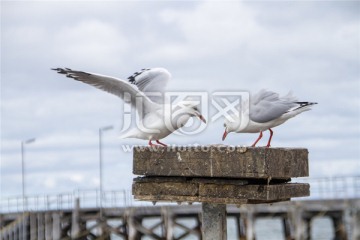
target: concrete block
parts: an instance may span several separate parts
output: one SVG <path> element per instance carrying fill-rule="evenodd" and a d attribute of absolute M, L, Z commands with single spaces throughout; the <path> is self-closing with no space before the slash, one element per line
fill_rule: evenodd
<path fill-rule="evenodd" d="M 175 147 L 160 148 L 148 147 L 134 147 L 133 172 L 136 175 L 152 176 L 191 177 L 243 178 L 266 179 L 270 178 L 275 179 L 288 179 L 296 177 L 305 177 L 309 175 L 308 158 L 308 150 L 303 148 L 272 148 L 258 147 L 254 148 L 250 147 L 234 147 L 223 145 L 208 145 L 210 146 L 188 147 L 183 147 L 179 146 Z"/>

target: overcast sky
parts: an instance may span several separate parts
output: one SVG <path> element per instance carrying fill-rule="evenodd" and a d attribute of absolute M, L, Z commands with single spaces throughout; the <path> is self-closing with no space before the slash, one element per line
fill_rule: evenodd
<path fill-rule="evenodd" d="M 114 129 L 104 133 L 104 190 L 130 189 L 132 180 L 132 153 L 124 152 L 122 146 L 126 144 L 147 145 L 146 141 L 117 139 L 123 123 L 123 103 L 119 98 L 55 73 L 50 68 L 65 67 L 123 78 L 142 68 L 153 67 L 164 67 L 173 74 L 168 88 L 173 91 L 204 91 L 210 94 L 217 91 L 246 91 L 255 92 L 264 88 L 284 94 L 291 90 L 302 101 L 314 101 L 320 103 L 311 110 L 274 129 L 273 147 L 304 147 L 309 149 L 311 177 L 360 175 L 360 1 L 257 1 L 253 2 L 223 1 L 98 1 L 1 1 L 1 196 L 21 195 L 21 141 L 35 137 L 37 141 L 25 146 L 26 194 L 55 193 L 98 187 L 98 128 L 113 124 Z M 221 137 L 223 132 L 222 121 L 209 122 L 205 131 L 195 136 L 182 136 L 172 135 L 162 140 L 168 144 L 222 144 Z M 224 144 L 249 145 L 257 138 L 257 134 L 229 134 Z M 266 145 L 268 135 L 267 131 L 259 145 Z"/>

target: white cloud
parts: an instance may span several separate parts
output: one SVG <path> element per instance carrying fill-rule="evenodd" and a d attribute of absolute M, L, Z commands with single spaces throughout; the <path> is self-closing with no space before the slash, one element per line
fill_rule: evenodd
<path fill-rule="evenodd" d="M 178 39 L 156 47 L 145 55 L 147 59 L 158 59 L 165 58 L 171 61 L 178 60 L 198 60 L 207 57 L 220 57 L 226 54 L 234 55 L 238 54 L 251 61 L 270 61 L 269 56 L 278 58 L 273 61 L 287 61 L 291 59 L 299 59 L 299 61 L 309 61 L 303 58 L 308 56 L 310 60 L 318 61 L 324 58 L 337 57 L 343 60 L 356 60 L 358 56 L 354 52 L 354 46 L 359 46 L 358 25 L 357 21 L 347 21 L 344 25 L 344 21 L 329 14 L 323 14 L 320 7 L 311 3 L 303 3 L 299 11 L 297 5 L 287 9 L 292 14 L 279 14 L 282 8 L 282 3 L 272 3 L 278 7 L 277 11 L 270 11 L 265 8 L 258 8 L 254 5 L 243 2 L 219 2 L 207 1 L 197 3 L 195 8 L 187 9 L 166 9 L 161 12 L 162 24 L 168 28 L 175 29 Z M 268 24 L 275 18 L 279 18 L 275 25 Z M 311 11 L 308 18 L 304 17 L 307 11 Z"/>
<path fill-rule="evenodd" d="M 216 56 L 220 54 L 226 54 L 251 40 L 257 34 L 258 28 L 254 18 L 254 13 L 252 9 L 248 8 L 241 2 L 199 2 L 194 9 L 179 9 L 181 10 L 170 9 L 164 10 L 161 14 L 163 24 L 171 27 L 177 29 L 179 35 L 181 36 L 179 41 L 161 46 L 148 53 L 155 58 L 179 59 L 184 60 L 187 58 L 200 59 L 209 56 Z"/>
<path fill-rule="evenodd" d="M 59 57 L 64 63 L 71 65 L 75 65 L 80 62 L 90 68 L 96 68 L 100 66 L 104 68 L 116 68 L 117 66 L 121 66 L 122 61 L 120 56 L 124 56 L 129 46 L 129 44 L 124 35 L 123 37 L 117 28 L 111 24 L 97 20 L 89 19 L 91 20 L 82 21 L 74 25 L 73 24 L 60 27 L 54 35 L 52 44 L 53 44 L 52 48 L 54 52 L 55 57 Z"/>
<path fill-rule="evenodd" d="M 39 42 L 40 43 L 47 37 L 46 30 L 42 27 L 40 26 L 26 25 L 24 26 L 20 26 L 16 28 L 14 28 L 6 29 L 3 36 L 4 36 L 4 42 L 7 43 L 11 43 L 11 45 L 16 46 L 20 49 L 18 50 L 24 50 L 30 46 L 39 46 Z M 20 51 L 17 53 L 19 54 L 22 52 Z"/>

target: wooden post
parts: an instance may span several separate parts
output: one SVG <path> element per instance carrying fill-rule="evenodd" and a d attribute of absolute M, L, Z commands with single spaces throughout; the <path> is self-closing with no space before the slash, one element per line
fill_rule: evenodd
<path fill-rule="evenodd" d="M 53 238 L 51 239 L 61 239 L 62 235 L 61 237 L 61 219 L 60 212 L 54 212 L 52 216 L 53 220 L 53 224 L 52 233 Z"/>
<path fill-rule="evenodd" d="M 20 239 L 20 231 L 22 231 L 22 229 L 20 228 L 19 228 L 15 229 L 15 231 L 13 232 L 13 236 L 12 240 L 19 239 Z"/>
<path fill-rule="evenodd" d="M 166 207 L 162 207 L 161 209 L 161 213 L 162 219 L 164 223 L 164 234 L 167 240 L 168 239 L 173 239 L 174 237 L 174 218 L 173 214 L 170 209 L 171 208 Z"/>
<path fill-rule="evenodd" d="M 290 219 L 291 221 L 292 227 L 294 230 L 294 238 L 297 240 L 305 239 L 306 233 L 305 235 L 306 231 L 305 221 L 303 220 L 302 213 L 303 211 L 299 205 L 294 205 L 290 213 L 291 217 Z"/>
<path fill-rule="evenodd" d="M 245 218 L 246 234 L 246 240 L 254 240 L 255 238 L 255 232 L 254 234 L 255 228 L 255 219 L 253 209 L 250 205 L 247 209 L 246 220 Z"/>
<path fill-rule="evenodd" d="M 311 240 L 312 226 L 312 218 L 305 218 L 304 221 L 305 219 L 306 235 L 305 239 L 307 240 Z"/>
<path fill-rule="evenodd" d="M 353 231 L 352 236 L 353 234 L 352 239 L 356 239 L 356 240 L 360 239 L 360 204 L 357 209 L 356 207 L 353 213 L 352 222 L 352 229 Z"/>
<path fill-rule="evenodd" d="M 240 213 L 235 216 L 236 226 L 236 230 L 238 238 L 236 239 L 241 240 L 245 240 L 245 236 L 243 223 Z"/>
<path fill-rule="evenodd" d="M 24 224 L 25 214 L 25 212 L 23 212 L 22 221 L 20 221 L 18 225 L 19 225 L 19 238 L 21 239 L 25 239 L 26 233 L 26 228 Z"/>
<path fill-rule="evenodd" d="M 79 198 L 76 198 L 75 203 L 75 204 L 72 215 L 71 230 L 71 238 L 75 238 L 78 237 L 81 231 L 80 226 L 80 202 Z"/>
<path fill-rule="evenodd" d="M 35 240 L 39 239 L 37 237 L 37 214 L 35 213 L 31 213 L 30 216 L 30 240 Z"/>
<path fill-rule="evenodd" d="M 227 205 L 223 204 L 202 203 L 202 236 L 203 240 L 226 240 L 227 238 L 227 231 L 226 210 L 226 206 Z"/>
<path fill-rule="evenodd" d="M 138 226 L 139 222 L 141 223 L 141 220 L 137 219 L 140 221 L 138 222 L 134 213 L 135 209 L 133 208 L 131 208 L 127 210 L 125 214 L 126 217 L 125 218 L 128 225 L 129 232 L 128 233 L 128 239 L 131 240 L 140 240 L 141 238 L 141 234 L 138 230 Z"/>
<path fill-rule="evenodd" d="M 46 212 L 48 213 L 45 213 L 45 238 L 46 240 L 51 239 L 52 239 L 52 227 L 53 229 L 52 221 L 52 217 L 50 212 Z"/>
<path fill-rule="evenodd" d="M 291 229 L 291 225 L 289 219 L 289 217 L 288 216 L 284 216 L 282 219 L 284 232 L 284 236 L 286 240 L 292 240 L 293 238 L 291 233 L 292 233 Z"/>
<path fill-rule="evenodd" d="M 335 235 L 335 237 L 334 239 L 344 240 L 348 239 L 346 231 L 346 228 L 344 222 L 343 216 L 343 212 L 339 213 L 341 214 L 335 214 L 338 216 L 333 216 L 331 217 L 332 219 Z"/>
<path fill-rule="evenodd" d="M 26 214 L 26 216 L 24 216 L 22 223 L 25 230 L 24 233 L 23 239 L 27 239 L 26 240 L 30 238 L 30 227 L 29 214 Z"/>
<path fill-rule="evenodd" d="M 38 233 L 37 240 L 45 240 L 45 229 L 44 218 L 44 214 L 42 213 L 38 213 L 37 216 L 38 220 L 38 224 L 37 227 Z"/>

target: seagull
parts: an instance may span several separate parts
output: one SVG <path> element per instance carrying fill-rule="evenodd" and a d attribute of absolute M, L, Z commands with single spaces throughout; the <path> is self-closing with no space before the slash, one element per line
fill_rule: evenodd
<path fill-rule="evenodd" d="M 139 118 L 139 122 L 136 127 L 121 135 L 120 138 L 134 138 L 148 140 L 149 146 L 162 146 L 166 147 L 167 145 L 159 141 L 186 124 L 191 117 L 197 117 L 206 124 L 205 119 L 197 108 L 197 104 L 193 101 L 181 101 L 173 106 L 169 106 L 169 103 L 164 103 L 164 98 L 159 97 L 165 90 L 167 83 L 171 78 L 171 74 L 164 68 L 145 68 L 140 71 L 136 72 L 125 80 L 113 77 L 92 73 L 74 70 L 67 68 L 53 68 L 57 73 L 62 74 L 69 78 L 89 84 L 99 89 L 115 95 L 121 98 L 135 108 Z M 157 144 L 153 144 L 152 141 L 156 141 Z"/>
<path fill-rule="evenodd" d="M 311 106 L 317 104 L 316 102 L 300 102 L 293 96 L 291 92 L 285 96 L 279 98 L 279 94 L 268 90 L 261 90 L 256 94 L 250 97 L 250 101 L 245 101 L 242 105 L 238 116 L 233 115 L 226 118 L 224 124 L 225 130 L 222 139 L 224 141 L 229 132 L 244 133 L 256 133 L 260 132 L 259 136 L 252 145 L 254 148 L 263 135 L 263 131 L 269 130 L 270 136 L 266 147 L 270 147 L 271 139 L 272 141 L 273 132 L 272 128 L 281 125 L 289 119 L 305 111 L 311 110 Z"/>

